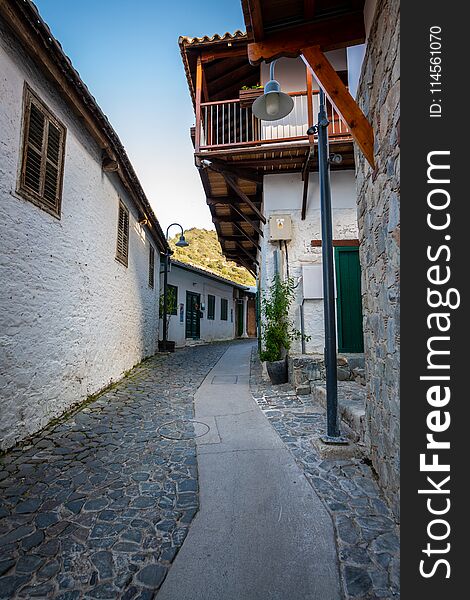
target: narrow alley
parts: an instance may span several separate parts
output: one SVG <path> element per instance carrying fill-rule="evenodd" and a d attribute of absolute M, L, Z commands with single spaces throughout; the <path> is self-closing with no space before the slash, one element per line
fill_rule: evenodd
<path fill-rule="evenodd" d="M 348 598 L 394 597 L 387 569 L 399 549 L 394 527 L 367 466 L 349 461 L 350 476 L 357 467 L 361 483 L 353 490 L 355 478 L 349 478 L 349 500 L 338 477 L 336 483 L 344 504 L 324 502 L 325 481 L 313 478 L 294 450 L 293 442 L 305 443 L 322 419 L 305 424 L 308 430 L 285 436 L 271 419 L 279 410 L 263 414 L 253 340 L 191 347 L 166 356 L 158 355 L 144 362 L 115 386 L 1 458 L 0 483 L 2 490 L 0 550 L 7 559 L 0 560 L 0 598 L 52 598 L 74 600 L 85 598 L 157 598 L 161 600 L 218 600 L 247 599 L 331 600 L 343 598 L 343 580 Z M 263 391 L 292 406 L 296 399 L 285 385 L 275 392 L 265 380 Z M 370 518 L 362 518 L 365 537 L 348 513 L 358 511 L 357 522 L 361 522 L 361 506 Z M 301 412 L 319 417 L 319 408 L 302 406 Z M 324 461 L 332 471 L 348 461 Z M 368 546 L 377 554 L 377 565 L 366 555 Z M 339 511 L 340 522 L 331 517 L 331 511 Z"/>

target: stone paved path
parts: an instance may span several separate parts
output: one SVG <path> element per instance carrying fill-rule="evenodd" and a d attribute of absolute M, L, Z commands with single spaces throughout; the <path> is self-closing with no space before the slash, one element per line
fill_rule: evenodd
<path fill-rule="evenodd" d="M 249 388 L 249 376 L 252 341 L 231 346 L 210 373 L 195 396 L 195 418 L 211 429 L 197 440 L 200 493 L 200 511 L 194 519 L 187 538 L 157 596 L 157 600 L 341 600 L 341 591 L 333 525 L 330 516 L 284 443 L 272 428 L 251 396 Z"/>
<path fill-rule="evenodd" d="M 331 515 L 335 526 L 344 594 L 347 600 L 372 600 L 399 597 L 399 545 L 398 528 L 378 486 L 371 468 L 362 459 L 336 460 L 322 460 L 311 442 L 314 433 L 324 433 L 325 415 L 323 408 L 312 400 L 312 396 L 298 396 L 290 385 L 274 386 L 263 380 L 257 353 L 253 352 L 250 385 L 253 396 L 274 428 L 293 454 L 312 486 L 323 501 Z"/>
<path fill-rule="evenodd" d="M 128 377 L 91 403 L 57 425 L 37 435 L 25 446 L 16 448 L 0 458 L 0 598 L 51 598 L 65 600 L 77 600 L 81 598 L 114 598 L 147 600 L 154 597 L 187 533 L 189 525 L 198 509 L 198 492 L 195 444 L 187 420 L 193 418 L 193 396 L 207 373 L 227 349 L 227 343 L 182 350 L 171 356 L 157 356 L 136 367 Z"/>

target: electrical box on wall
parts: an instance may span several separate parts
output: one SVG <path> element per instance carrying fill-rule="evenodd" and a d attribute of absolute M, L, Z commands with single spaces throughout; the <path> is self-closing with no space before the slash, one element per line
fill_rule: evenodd
<path fill-rule="evenodd" d="M 292 240 L 292 225 L 291 216 L 287 214 L 274 214 L 269 217 L 269 225 L 270 241 L 286 240 Z"/>

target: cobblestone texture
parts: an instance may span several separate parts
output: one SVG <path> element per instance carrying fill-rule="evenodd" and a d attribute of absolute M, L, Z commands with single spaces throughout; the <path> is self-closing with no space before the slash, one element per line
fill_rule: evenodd
<path fill-rule="evenodd" d="M 356 152 L 356 182 L 358 198 L 358 217 L 364 318 L 365 374 L 367 385 L 366 420 L 366 440 L 373 463 L 395 515 L 399 515 L 399 491 L 400 485 L 399 442 L 400 434 L 399 411 L 400 278 L 399 267 L 400 245 L 400 124 L 399 21 L 400 3 L 396 0 L 378 0 L 375 17 L 368 40 L 357 98 L 361 108 L 373 127 L 375 139 L 374 150 L 376 167 L 373 172 L 360 151 Z"/>
<path fill-rule="evenodd" d="M 311 395 L 298 396 L 290 385 L 273 386 L 262 379 L 260 362 L 254 349 L 252 356 L 250 384 L 253 396 L 281 438 L 286 444 L 303 470 L 309 482 L 323 501 L 332 517 L 335 529 L 343 589 L 347 600 L 368 600 L 399 597 L 399 544 L 398 529 L 391 510 L 385 501 L 372 470 L 363 459 L 335 460 L 322 460 L 311 442 L 314 433 L 325 433 L 325 413 L 323 408 L 313 400 Z"/>
<path fill-rule="evenodd" d="M 198 507 L 197 463 L 194 439 L 187 434 L 178 439 L 163 438 L 156 430 L 165 423 L 193 418 L 193 395 L 205 376 L 227 348 L 227 343 L 180 350 L 175 355 L 153 357 L 137 367 L 122 381 L 74 414 L 32 438 L 27 445 L 17 447 L 0 458 L 0 598 L 54 598 L 64 600 L 121 598 L 127 600 L 153 598 L 184 539 Z"/>

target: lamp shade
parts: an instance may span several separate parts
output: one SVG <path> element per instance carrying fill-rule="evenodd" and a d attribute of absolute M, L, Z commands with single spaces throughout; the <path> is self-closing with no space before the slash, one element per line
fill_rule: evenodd
<path fill-rule="evenodd" d="M 255 100 L 252 106 L 253 114 L 259 119 L 266 121 L 273 121 L 281 119 L 286 116 L 292 111 L 294 104 L 292 97 L 285 93 L 281 92 L 280 85 L 276 80 L 272 79 L 264 86 L 264 94 Z"/>
<path fill-rule="evenodd" d="M 175 246 L 180 247 L 185 247 L 189 246 L 189 244 L 186 240 L 183 234 L 181 234 L 178 242 L 176 242 Z"/>

